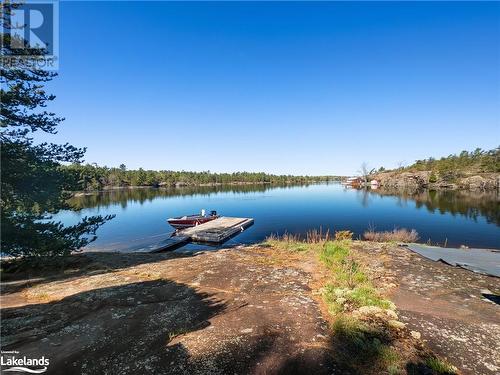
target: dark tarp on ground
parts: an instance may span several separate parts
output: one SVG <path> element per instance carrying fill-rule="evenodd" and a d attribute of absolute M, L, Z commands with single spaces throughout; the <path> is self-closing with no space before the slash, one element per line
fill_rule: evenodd
<path fill-rule="evenodd" d="M 450 265 L 457 266 L 479 273 L 500 277 L 500 250 L 495 250 L 471 248 L 466 249 L 456 248 L 445 248 L 416 244 L 407 244 L 406 247 L 415 252 L 429 259 L 436 261 L 440 260 Z"/>

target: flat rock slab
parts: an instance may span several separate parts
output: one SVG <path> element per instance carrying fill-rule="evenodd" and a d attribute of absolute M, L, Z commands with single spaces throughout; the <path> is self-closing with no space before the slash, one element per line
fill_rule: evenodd
<path fill-rule="evenodd" d="M 500 307 L 493 296 L 500 296 L 500 283 L 498 278 L 484 275 L 440 262 L 433 261 L 403 247 L 366 243 L 359 247 L 359 253 L 365 256 L 366 264 L 378 277 L 381 287 L 389 286 L 392 290 L 390 294 L 391 299 L 397 306 L 400 318 L 410 329 L 420 333 L 423 340 L 432 350 L 446 358 L 464 374 L 500 374 Z"/>
<path fill-rule="evenodd" d="M 16 350 L 26 356 L 51 358 L 48 374 L 122 374 L 141 373 L 164 374 L 303 373 L 328 374 L 336 371 L 328 350 L 328 329 L 309 287 L 311 274 L 299 265 L 276 266 L 268 263 L 266 255 L 251 249 L 231 249 L 191 255 L 161 254 L 85 254 L 93 259 L 84 273 L 68 274 L 32 282 L 27 288 L 16 282 L 5 283 L 2 288 L 2 350 Z"/>

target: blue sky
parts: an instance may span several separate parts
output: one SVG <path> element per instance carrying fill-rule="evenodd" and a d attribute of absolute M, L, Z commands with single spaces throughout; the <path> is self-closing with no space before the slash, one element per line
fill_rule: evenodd
<path fill-rule="evenodd" d="M 432 2 L 410 3 L 383 2 L 256 3 L 88 2 L 66 2 L 60 2 L 60 74 L 48 87 L 58 97 L 50 108 L 67 118 L 57 135 L 37 138 L 88 147 L 86 161 L 111 166 L 124 163 L 130 168 L 227 171 L 258 171 L 299 174 L 354 174 L 364 160 L 374 167 L 393 167 L 400 161 L 410 162 L 419 158 L 445 155 L 476 147 L 493 148 L 500 145 L 500 3 Z"/>

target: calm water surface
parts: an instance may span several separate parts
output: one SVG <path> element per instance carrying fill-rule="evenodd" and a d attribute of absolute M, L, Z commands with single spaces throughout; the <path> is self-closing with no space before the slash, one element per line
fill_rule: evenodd
<path fill-rule="evenodd" d="M 348 229 L 360 236 L 370 225 L 379 230 L 390 230 L 396 227 L 414 228 L 419 232 L 421 242 L 443 243 L 447 240 L 449 246 L 460 245 L 493 248 L 500 248 L 500 199 L 498 193 L 445 192 L 425 191 L 412 194 L 396 194 L 380 190 L 370 191 L 347 189 L 338 184 L 323 184 L 319 185 L 278 187 L 272 186 L 259 186 L 201 187 L 191 188 L 119 190 L 74 198 L 72 203 L 82 210 L 62 212 L 56 218 L 67 224 L 76 223 L 82 216 L 113 214 L 117 216 L 98 230 L 98 240 L 87 246 L 89 250 L 133 251 L 140 247 L 160 241 L 173 231 L 165 220 L 170 217 L 199 212 L 201 208 L 217 210 L 221 215 L 254 218 L 256 223 L 244 232 L 230 240 L 225 245 L 259 242 L 272 233 L 282 234 L 286 232 L 296 234 L 305 234 L 309 229 L 320 228 L 334 230 Z M 188 250 L 203 248 L 205 246 L 190 244 Z"/>

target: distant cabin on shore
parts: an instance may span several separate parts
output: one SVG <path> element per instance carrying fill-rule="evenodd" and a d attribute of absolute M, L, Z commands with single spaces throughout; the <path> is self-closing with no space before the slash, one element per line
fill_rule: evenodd
<path fill-rule="evenodd" d="M 350 177 L 343 183 L 344 185 L 353 186 L 358 186 L 362 184 L 363 182 L 363 180 L 359 177 Z"/>

